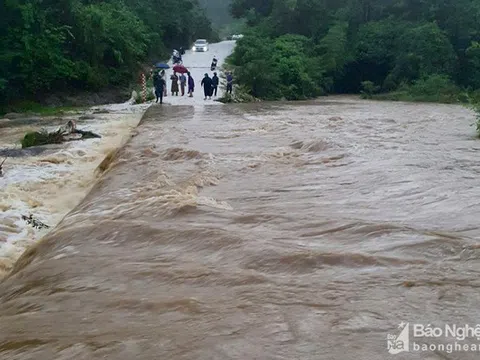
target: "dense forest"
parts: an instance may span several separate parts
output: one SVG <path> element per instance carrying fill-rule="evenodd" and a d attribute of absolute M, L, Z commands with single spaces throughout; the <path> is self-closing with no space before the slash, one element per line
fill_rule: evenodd
<path fill-rule="evenodd" d="M 173 47 L 190 46 L 195 39 L 201 37 L 217 40 L 209 20 L 197 0 L 1 0 L 0 5 L 0 98 L 0 109 L 22 100 L 41 101 L 46 94 L 71 91 L 93 91 L 127 85 L 138 76 L 138 71 L 141 67 L 167 58 Z"/>
<path fill-rule="evenodd" d="M 233 0 L 230 9 L 233 17 L 247 20 L 248 29 L 243 39 L 237 42 L 236 48 L 229 61 L 236 73 L 236 81 L 252 95 L 264 99 L 303 99 L 330 93 L 362 93 L 366 96 L 373 96 L 396 99 L 453 102 L 462 100 L 466 93 L 479 95 L 475 90 L 480 88 L 480 1 L 476 0 Z"/>

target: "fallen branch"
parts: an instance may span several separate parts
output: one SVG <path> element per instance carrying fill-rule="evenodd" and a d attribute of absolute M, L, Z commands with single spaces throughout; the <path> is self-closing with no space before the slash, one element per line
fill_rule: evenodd
<path fill-rule="evenodd" d="M 0 165 L 0 177 L 4 176 L 3 175 L 3 165 L 5 162 L 7 158 L 6 157 Z"/>
<path fill-rule="evenodd" d="M 30 132 L 25 135 L 22 141 L 22 148 L 26 148 L 36 146 L 51 144 L 58 144 L 69 141 L 83 140 L 87 139 L 96 138 L 101 138 L 101 136 L 97 134 L 90 131 L 85 131 L 76 129 L 76 125 L 74 121 L 70 120 L 66 125 L 53 132 L 47 132 L 46 130 L 42 130 L 37 132 Z M 74 135 L 82 135 L 79 137 Z"/>
<path fill-rule="evenodd" d="M 40 229 L 45 228 L 49 228 L 51 227 L 47 225 L 36 219 L 34 219 L 32 214 L 31 214 L 28 216 L 22 215 L 22 220 L 25 220 L 27 223 L 28 224 L 33 226 L 33 228 L 37 228 Z"/>

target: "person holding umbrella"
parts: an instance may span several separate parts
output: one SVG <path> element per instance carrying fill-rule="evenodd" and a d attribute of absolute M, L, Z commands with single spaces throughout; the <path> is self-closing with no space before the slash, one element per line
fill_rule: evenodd
<path fill-rule="evenodd" d="M 184 66 L 180 64 L 173 66 L 173 70 L 175 73 L 179 73 L 182 74 L 188 73 L 188 69 Z M 184 90 L 186 83 L 186 79 L 184 75 L 182 75 L 180 78 L 181 87 L 182 91 L 182 97 L 184 94 Z M 178 94 L 178 83 L 177 85 L 177 96 Z"/>

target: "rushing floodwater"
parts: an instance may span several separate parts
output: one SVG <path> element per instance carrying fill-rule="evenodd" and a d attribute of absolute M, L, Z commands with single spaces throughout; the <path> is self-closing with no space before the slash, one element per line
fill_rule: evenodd
<path fill-rule="evenodd" d="M 93 185 L 96 177 L 95 170 L 105 157 L 125 143 L 132 131 L 138 123 L 146 105 L 122 108 L 114 105 L 107 114 L 104 109 L 92 115 L 95 109 L 79 114 L 72 114 L 55 118 L 30 117 L 10 120 L 0 119 L 0 163 L 6 157 L 4 168 L 4 176 L 0 178 L 0 278 L 6 273 L 26 248 L 34 243 L 49 231 L 49 229 L 35 230 L 20 217 L 31 214 L 37 219 L 53 227 L 74 207 L 78 204 Z M 70 119 L 76 121 L 78 128 L 99 133 L 103 138 L 83 141 L 75 141 L 59 145 L 52 145 L 21 150 L 20 141 L 26 132 L 43 128 L 49 131 L 53 131 L 66 124 Z"/>
<path fill-rule="evenodd" d="M 12 274 L 0 284 L 0 358 L 12 360 L 92 359 L 145 360 L 355 359 L 388 360 L 386 334 L 397 334 L 400 321 L 442 326 L 446 323 L 475 325 L 480 318 L 477 308 L 479 273 L 478 219 L 480 212 L 477 152 L 480 146 L 469 126 L 472 114 L 458 106 L 370 102 L 339 98 L 306 103 L 217 106 L 151 106 L 135 136 L 82 203 L 39 244 L 21 257 Z M 413 352 L 396 355 L 396 359 L 478 359 L 478 353 Z"/>

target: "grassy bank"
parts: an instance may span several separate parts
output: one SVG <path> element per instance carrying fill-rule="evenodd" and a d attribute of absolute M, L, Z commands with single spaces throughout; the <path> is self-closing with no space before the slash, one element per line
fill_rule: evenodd
<path fill-rule="evenodd" d="M 39 103 L 33 102 L 27 101 L 29 102 L 21 102 L 12 104 L 7 107 L 0 109 L 0 116 L 8 115 L 8 113 L 33 114 L 40 116 L 50 116 L 63 115 L 67 113 L 79 113 L 89 108 L 85 106 L 60 106 L 56 107 L 43 105 Z"/>
<path fill-rule="evenodd" d="M 477 135 L 480 139 L 480 102 L 476 101 L 478 102 L 472 102 L 469 106 L 469 107 L 475 114 L 475 123 L 471 125 L 474 126 L 475 126 Z"/>
<path fill-rule="evenodd" d="M 396 90 L 389 92 L 380 92 L 380 88 L 369 81 L 362 82 L 361 98 L 368 99 L 394 101 L 417 102 L 427 102 L 453 104 L 467 104 L 480 102 L 480 90 L 476 90 L 464 89 L 458 86 L 447 77 L 442 75 L 433 75 L 415 81 L 409 84 L 405 83 L 400 85 Z"/>

